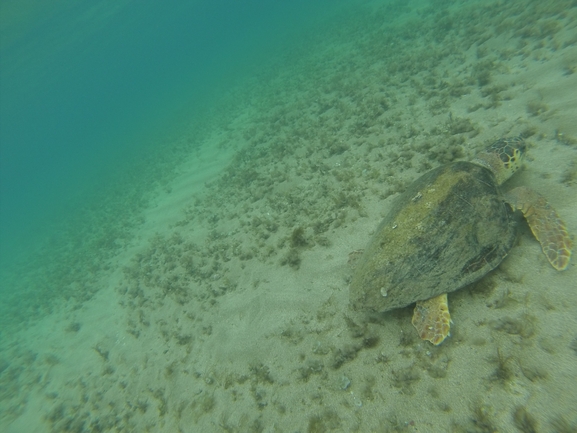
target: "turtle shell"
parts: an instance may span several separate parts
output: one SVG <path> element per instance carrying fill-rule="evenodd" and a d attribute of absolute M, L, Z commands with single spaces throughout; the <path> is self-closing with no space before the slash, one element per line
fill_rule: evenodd
<path fill-rule="evenodd" d="M 509 205 L 504 202 L 494 174 L 488 168 L 469 162 L 454 162 L 435 169 L 425 174 L 411 184 L 403 194 L 397 197 L 389 214 L 384 218 L 360 259 L 350 285 L 350 300 L 353 308 L 363 310 L 386 311 L 456 290 L 477 280 L 499 265 L 514 243 L 516 231 L 514 214 Z"/>

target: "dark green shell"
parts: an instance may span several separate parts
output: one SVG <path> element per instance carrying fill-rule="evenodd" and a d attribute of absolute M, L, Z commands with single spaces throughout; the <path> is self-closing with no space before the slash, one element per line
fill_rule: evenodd
<path fill-rule="evenodd" d="M 470 162 L 455 162 L 430 171 L 418 179 L 400 196 L 396 199 L 390 212 L 383 220 L 362 256 L 353 276 L 350 287 L 350 302 L 355 309 L 379 311 L 386 311 L 456 290 L 479 279 L 500 264 L 514 243 L 516 231 L 513 212 L 503 200 L 494 175 L 489 169 Z"/>

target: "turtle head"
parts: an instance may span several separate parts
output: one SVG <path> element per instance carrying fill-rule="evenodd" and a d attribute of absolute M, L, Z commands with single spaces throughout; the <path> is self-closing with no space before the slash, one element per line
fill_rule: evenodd
<path fill-rule="evenodd" d="M 482 152 L 477 155 L 473 162 L 486 167 L 494 173 L 498 184 L 502 184 L 508 179 L 521 167 L 523 158 L 525 153 L 526 146 L 523 138 L 519 136 L 520 137 L 506 138 L 499 139 Z"/>

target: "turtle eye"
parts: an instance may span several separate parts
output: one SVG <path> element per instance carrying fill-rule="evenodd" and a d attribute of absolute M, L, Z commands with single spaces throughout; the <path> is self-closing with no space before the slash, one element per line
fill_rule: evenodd
<path fill-rule="evenodd" d="M 522 151 L 519 149 L 515 149 L 514 148 L 512 157 L 510 159 L 509 163 L 507 164 L 507 168 L 511 168 L 515 171 L 520 168 L 520 164 L 522 157 Z"/>

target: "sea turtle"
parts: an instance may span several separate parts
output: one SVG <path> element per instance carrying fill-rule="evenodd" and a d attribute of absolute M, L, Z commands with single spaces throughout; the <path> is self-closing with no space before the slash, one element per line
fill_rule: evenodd
<path fill-rule="evenodd" d="M 447 294 L 474 282 L 499 265 L 513 245 L 516 235 L 515 210 L 521 210 L 547 258 L 556 270 L 565 270 L 569 264 L 572 242 L 563 222 L 543 196 L 525 187 L 517 187 L 503 194 L 499 188 L 521 165 L 526 146 L 522 137 L 501 138 L 475 157 L 472 162 L 462 161 L 450 163 L 429 171 L 414 182 L 394 202 L 388 215 L 384 218 L 358 262 L 350 284 L 350 301 L 354 309 L 382 312 L 416 303 L 412 322 L 422 338 L 438 346 L 449 334 L 451 321 L 448 307 Z"/>

